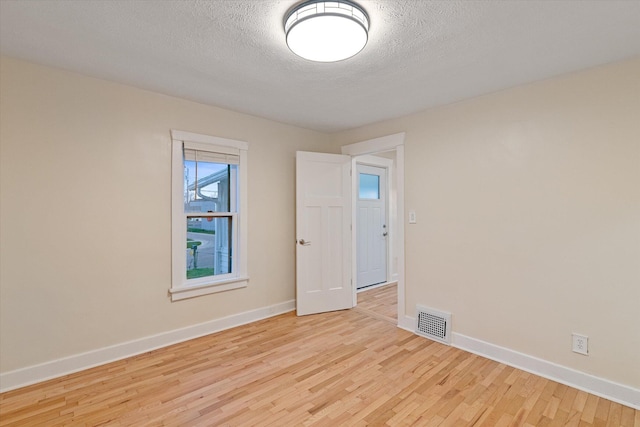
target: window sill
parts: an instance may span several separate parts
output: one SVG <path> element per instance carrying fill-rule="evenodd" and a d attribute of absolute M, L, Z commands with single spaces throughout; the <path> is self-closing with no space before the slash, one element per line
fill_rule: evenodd
<path fill-rule="evenodd" d="M 176 301 L 225 291 L 246 287 L 249 279 L 248 277 L 239 277 L 196 286 L 175 287 L 168 290 L 172 301 Z"/>

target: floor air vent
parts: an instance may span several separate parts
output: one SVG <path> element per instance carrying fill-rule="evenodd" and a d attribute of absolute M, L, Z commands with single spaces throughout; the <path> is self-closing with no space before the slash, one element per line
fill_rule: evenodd
<path fill-rule="evenodd" d="M 429 338 L 442 343 L 449 344 L 451 343 L 451 314 L 418 305 L 416 308 L 416 323 L 415 332 L 419 335 Z"/>

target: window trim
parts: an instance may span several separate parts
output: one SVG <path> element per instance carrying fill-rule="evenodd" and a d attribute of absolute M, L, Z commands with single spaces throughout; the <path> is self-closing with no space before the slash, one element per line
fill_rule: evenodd
<path fill-rule="evenodd" d="M 244 287 L 248 285 L 249 279 L 248 275 L 247 200 L 247 175 L 248 146 L 247 142 L 176 130 L 171 130 L 172 144 L 172 164 L 171 168 L 172 194 L 171 200 L 172 210 L 171 228 L 172 232 L 172 278 L 169 292 L 172 301 L 180 300 Z M 235 270 L 221 278 L 211 277 L 210 281 L 199 277 L 196 282 L 187 283 L 186 274 L 186 260 L 185 255 L 186 227 L 184 207 L 184 179 L 183 150 L 184 146 L 201 150 L 229 154 L 237 152 L 239 157 L 239 162 L 237 170 L 237 190 L 238 194 L 236 212 L 231 214 L 237 219 L 236 235 L 232 240 L 235 244 L 233 251 L 232 266 Z M 206 212 L 197 216 L 209 216 Z"/>

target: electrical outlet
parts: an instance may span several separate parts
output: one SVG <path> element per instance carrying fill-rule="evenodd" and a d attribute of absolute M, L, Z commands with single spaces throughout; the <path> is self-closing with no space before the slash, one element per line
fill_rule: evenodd
<path fill-rule="evenodd" d="M 572 336 L 572 351 L 579 354 L 588 355 L 588 337 L 584 335 L 573 333 Z"/>
<path fill-rule="evenodd" d="M 414 224 L 417 222 L 416 219 L 416 213 L 414 210 L 410 210 L 409 213 L 409 222 L 410 224 Z"/>

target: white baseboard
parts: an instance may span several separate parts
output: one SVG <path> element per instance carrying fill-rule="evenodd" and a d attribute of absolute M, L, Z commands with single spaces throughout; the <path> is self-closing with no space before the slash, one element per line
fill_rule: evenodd
<path fill-rule="evenodd" d="M 632 387 L 614 382 L 528 355 L 454 332 L 452 336 L 452 346 L 522 370 L 587 392 L 633 408 L 640 410 L 640 390 Z M 398 322 L 398 326 L 413 333 L 415 321 L 413 317 L 406 316 Z"/>
<path fill-rule="evenodd" d="M 383 287 L 389 285 L 393 284 L 397 284 L 397 281 L 389 281 L 373 285 L 367 286 L 362 288 L 356 289 L 356 293 L 364 292 L 367 291 Z"/>
<path fill-rule="evenodd" d="M 90 368 L 126 358 L 156 349 L 249 323 L 295 310 L 295 299 L 285 302 L 186 327 L 91 351 L 0 374 L 0 392 L 4 392 Z"/>
<path fill-rule="evenodd" d="M 399 313 L 398 320 L 398 327 L 399 327 L 413 333 L 415 332 L 415 318 L 407 316 L 401 316 Z"/>

